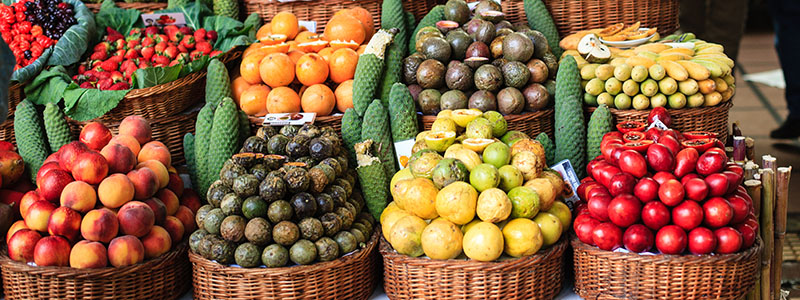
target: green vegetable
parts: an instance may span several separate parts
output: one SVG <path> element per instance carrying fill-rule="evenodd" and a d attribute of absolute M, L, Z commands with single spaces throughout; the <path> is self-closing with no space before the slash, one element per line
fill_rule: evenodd
<path fill-rule="evenodd" d="M 138 69 L 132 74 L 133 87 L 139 89 L 152 87 L 174 81 L 180 78 L 181 70 L 183 69 L 183 65 L 178 65 L 163 67 L 149 67 L 142 69 Z"/>
<path fill-rule="evenodd" d="M 603 136 L 614 129 L 612 117 L 607 105 L 601 104 L 592 114 L 588 123 L 586 151 L 586 161 L 590 161 L 601 154 L 600 146 Z"/>
<path fill-rule="evenodd" d="M 208 65 L 208 70 L 205 88 L 205 101 L 216 106 L 225 97 L 232 97 L 232 94 L 230 80 L 226 66 L 217 59 L 212 59 Z"/>
<path fill-rule="evenodd" d="M 359 180 L 366 205 L 369 211 L 376 219 L 380 219 L 380 215 L 387 204 L 389 195 L 388 178 L 379 158 L 371 154 L 370 149 L 374 147 L 369 139 L 356 145 L 355 150 L 357 154 L 357 171 Z"/>
<path fill-rule="evenodd" d="M 361 142 L 361 129 L 362 120 L 354 108 L 348 108 L 345 112 L 342 118 L 341 134 L 347 151 L 349 160 L 352 165 L 356 165 L 356 156 L 354 150 L 355 143 Z"/>
<path fill-rule="evenodd" d="M 224 97 L 220 103 L 214 113 L 213 124 L 211 131 L 211 140 L 208 146 L 208 162 L 206 166 L 209 177 L 209 183 L 219 179 L 219 174 L 226 160 L 232 157 L 233 154 L 236 154 L 240 146 L 239 139 L 239 120 L 236 103 L 229 97 Z"/>
<path fill-rule="evenodd" d="M 354 107 L 360 116 L 363 116 L 367 108 L 376 95 L 379 83 L 381 82 L 384 64 L 384 56 L 386 49 L 392 41 L 393 33 L 396 29 L 389 31 L 382 29 L 372 37 L 363 54 L 359 55 L 359 60 L 355 70 L 352 95 Z"/>
<path fill-rule="evenodd" d="M 70 86 L 71 80 L 66 69 L 62 66 L 55 66 L 45 70 L 44 70 L 30 82 L 24 86 L 25 95 L 28 100 L 37 105 L 44 105 L 48 103 L 58 103 L 62 98 L 66 89 Z"/>
<path fill-rule="evenodd" d="M 46 137 L 42 125 L 42 121 L 38 113 L 34 104 L 27 100 L 24 100 L 17 105 L 15 113 L 14 128 L 15 135 L 18 148 L 18 152 L 25 162 L 25 172 L 29 175 L 31 182 L 35 182 L 38 171 L 49 154 Z"/>
<path fill-rule="evenodd" d="M 214 115 L 214 106 L 207 102 L 204 107 L 199 111 L 196 123 L 195 130 L 194 146 L 196 172 L 198 181 L 197 186 L 197 192 L 204 198 L 207 190 L 213 181 L 211 178 L 218 175 L 208 173 L 209 152 L 209 148 L 212 143 L 211 133 L 213 125 Z"/>
<path fill-rule="evenodd" d="M 179 7 L 181 7 L 186 5 L 191 1 L 187 0 L 169 0 L 167 2 L 168 4 L 167 8 L 169 9 Z"/>
<path fill-rule="evenodd" d="M 556 57 L 560 57 L 563 51 L 558 44 L 560 40 L 557 29 L 552 18 L 543 1 L 541 0 L 524 0 L 523 3 L 525 12 L 528 22 L 529 27 L 540 32 L 546 37 L 551 50 Z"/>
<path fill-rule="evenodd" d="M 231 18 L 238 19 L 239 9 L 238 0 L 213 0 L 213 5 L 214 15 L 226 16 Z"/>
<path fill-rule="evenodd" d="M 192 184 L 196 187 L 199 183 L 196 165 L 195 150 L 195 136 L 191 133 L 187 133 L 184 137 L 183 141 L 184 155 L 187 166 L 189 170 L 189 173 Z"/>
<path fill-rule="evenodd" d="M 579 178 L 584 177 L 586 161 L 586 131 L 582 107 L 582 97 L 581 80 L 576 61 L 573 56 L 566 56 L 560 63 L 556 78 L 555 113 L 555 142 L 556 146 L 555 161 L 560 161 L 564 159 L 569 159 Z"/>
<path fill-rule="evenodd" d="M 124 9 L 117 7 L 113 0 L 104 0 L 99 11 L 95 16 L 96 27 L 102 29 L 97 31 L 96 39 L 99 40 L 106 34 L 106 28 L 111 27 L 124 35 L 128 33 L 140 19 L 141 13 L 135 9 Z"/>
<path fill-rule="evenodd" d="M 543 147 L 545 151 L 546 162 L 548 165 L 555 163 L 555 146 L 552 141 L 546 133 L 542 132 L 536 138 L 540 143 Z"/>
<path fill-rule="evenodd" d="M 48 103 L 43 113 L 43 117 L 45 130 L 50 147 L 50 152 L 56 152 L 64 145 L 70 143 L 72 140 L 69 127 L 64 114 L 58 106 L 57 104 L 52 103 Z"/>
<path fill-rule="evenodd" d="M 361 133 L 361 139 L 365 140 L 370 139 L 374 141 L 371 152 L 375 154 L 381 161 L 384 166 L 384 170 L 387 178 L 390 178 L 397 172 L 395 158 L 394 145 L 392 139 L 392 135 L 388 113 L 379 100 L 375 99 L 364 114 L 364 122 Z"/>
<path fill-rule="evenodd" d="M 396 83 L 392 86 L 389 98 L 389 114 L 391 122 L 392 140 L 398 142 L 415 138 L 419 131 L 417 123 L 417 119 L 415 103 L 407 87 L 401 83 Z"/>
<path fill-rule="evenodd" d="M 444 19 L 444 5 L 437 5 L 433 8 L 420 20 L 412 34 L 409 36 L 408 49 L 408 54 L 412 54 L 416 52 L 416 36 L 418 31 L 422 28 L 428 26 L 435 26 L 436 22 L 440 21 Z"/>

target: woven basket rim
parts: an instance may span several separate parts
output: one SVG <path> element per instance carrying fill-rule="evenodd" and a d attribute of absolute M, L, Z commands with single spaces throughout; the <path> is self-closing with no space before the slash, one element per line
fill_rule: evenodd
<path fill-rule="evenodd" d="M 187 252 L 188 246 L 188 239 L 183 239 L 177 246 L 168 252 L 156 258 L 148 260 L 138 264 L 118 268 L 110 266 L 104 268 L 84 269 L 80 269 L 69 267 L 41 266 L 31 266 L 25 263 L 15 261 L 10 259 L 5 248 L 0 255 L 0 264 L 4 268 L 8 268 L 15 272 L 34 274 L 53 275 L 64 278 L 74 277 L 81 278 L 89 278 L 114 275 L 126 274 L 130 274 L 141 271 L 148 271 L 161 265 L 171 263 Z"/>
<path fill-rule="evenodd" d="M 124 98 L 128 99 L 151 96 L 163 92 L 163 91 L 178 88 L 195 83 L 198 80 L 205 77 L 207 72 L 205 68 L 203 70 L 191 73 L 181 78 L 165 83 L 151 87 L 139 89 L 133 89 L 126 94 Z M 227 63 L 239 57 L 239 54 L 243 51 L 238 51 L 238 49 L 234 48 L 222 54 L 218 59 L 223 63 Z"/>
<path fill-rule="evenodd" d="M 553 106 L 547 108 L 535 111 L 536 112 L 524 112 L 520 114 L 513 114 L 503 115 L 504 119 L 521 118 L 534 118 L 546 115 L 555 111 Z M 422 120 L 426 121 L 429 120 L 435 120 L 437 117 L 437 115 L 427 115 L 417 112 L 417 114 L 421 116 Z"/>
<path fill-rule="evenodd" d="M 573 233 L 570 239 L 570 243 L 575 252 L 581 251 L 585 252 L 589 255 L 601 257 L 605 259 L 621 261 L 636 260 L 641 264 L 702 264 L 724 263 L 734 261 L 742 261 L 751 259 L 754 256 L 760 256 L 763 246 L 760 236 L 757 236 L 755 243 L 747 250 L 729 254 L 717 254 L 695 255 L 691 254 L 681 255 L 672 255 L 666 254 L 646 255 L 630 252 L 627 253 L 602 250 L 594 246 L 591 246 L 582 242 Z"/>
<path fill-rule="evenodd" d="M 342 119 L 343 115 L 342 113 L 335 113 L 337 114 L 333 114 L 324 116 L 316 116 L 315 119 L 315 123 L 319 121 L 328 121 L 333 120 Z M 259 117 L 248 115 L 248 118 L 252 124 L 256 124 L 259 125 L 263 124 L 263 122 L 265 118 L 265 116 L 261 116 Z"/>
<path fill-rule="evenodd" d="M 701 107 L 687 108 L 676 109 L 668 108 L 667 110 L 671 115 L 678 114 L 690 113 L 697 114 L 703 114 L 716 111 L 722 110 L 726 110 L 730 109 L 733 105 L 733 100 L 728 100 L 719 105 L 707 107 L 705 106 Z M 624 109 L 609 108 L 609 111 L 617 113 L 626 113 L 630 114 L 635 113 L 639 113 L 643 114 L 648 113 L 653 109 L 640 110 L 630 109 Z M 584 110 L 588 112 L 592 112 L 598 108 L 596 107 L 584 106 Z"/>
<path fill-rule="evenodd" d="M 309 265 L 297 265 L 285 267 L 273 268 L 264 267 L 250 268 L 236 267 L 223 265 L 205 258 L 189 249 L 188 254 L 191 264 L 200 264 L 204 267 L 213 269 L 217 272 L 224 272 L 230 274 L 240 274 L 248 276 L 280 277 L 290 275 L 295 276 L 298 274 L 314 273 L 350 264 L 368 259 L 370 255 L 374 250 L 378 243 L 378 238 L 380 231 L 376 225 L 372 236 L 366 247 L 359 249 L 354 252 L 331 261 L 325 262 L 319 262 Z"/>

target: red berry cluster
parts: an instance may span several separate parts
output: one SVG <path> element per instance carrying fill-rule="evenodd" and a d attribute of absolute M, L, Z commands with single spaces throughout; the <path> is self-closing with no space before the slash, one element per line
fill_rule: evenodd
<path fill-rule="evenodd" d="M 53 45 L 68 27 L 76 23 L 72 5 L 54 0 L 43 1 L 39 0 L 25 0 L 9 5 L 0 4 L 0 34 L 12 51 L 16 60 L 15 70 L 29 65 L 41 56 L 45 49 Z"/>
<path fill-rule="evenodd" d="M 169 25 L 162 29 L 152 26 L 143 29 L 134 27 L 126 37 L 112 28 L 106 28 L 107 34 L 102 42 L 94 46 L 93 50 L 88 59 L 80 65 L 78 75 L 73 76 L 73 80 L 83 88 L 95 88 L 103 90 L 125 90 L 131 87 L 131 77 L 136 70 L 151 67 L 162 67 L 186 64 L 207 55 L 212 57 L 223 54 L 221 50 L 214 50 L 212 46 L 217 37 L 216 31 L 207 31 L 203 28 L 195 30 L 189 27 L 180 27 Z"/>
<path fill-rule="evenodd" d="M 727 254 L 749 248 L 754 243 L 758 229 L 758 222 L 754 215 L 752 200 L 742 185 L 744 169 L 740 166 L 728 161 L 727 155 L 713 133 L 694 132 L 686 135 L 671 129 L 663 130 L 653 128 L 644 132 L 645 127 L 634 124 L 621 124 L 625 132 L 611 132 L 605 135 L 601 143 L 601 155 L 587 165 L 588 176 L 576 190 L 581 200 L 576 208 L 576 218 L 573 224 L 577 237 L 586 244 L 595 245 L 604 250 L 613 250 L 623 246 L 631 252 L 650 252 L 654 248 L 664 254 L 680 254 L 687 252 L 694 254 Z M 667 113 L 655 109 L 655 113 Z"/>

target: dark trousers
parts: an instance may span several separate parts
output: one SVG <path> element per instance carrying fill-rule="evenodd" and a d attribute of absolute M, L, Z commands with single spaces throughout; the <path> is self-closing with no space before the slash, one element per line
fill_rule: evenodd
<path fill-rule="evenodd" d="M 800 1 L 796 0 L 771 0 L 769 4 L 775 28 L 775 45 L 783 72 L 786 84 L 785 95 L 789 115 L 787 119 L 796 121 L 800 121 L 800 57 L 797 56 L 800 51 Z"/>
<path fill-rule="evenodd" d="M 744 30 L 748 7 L 748 0 L 680 0 L 680 27 L 682 31 L 694 33 L 698 38 L 711 42 L 721 44 L 724 48 L 727 55 L 733 60 L 737 59 L 740 43 Z M 800 0 L 786 0 L 789 1 L 800 1 Z"/>

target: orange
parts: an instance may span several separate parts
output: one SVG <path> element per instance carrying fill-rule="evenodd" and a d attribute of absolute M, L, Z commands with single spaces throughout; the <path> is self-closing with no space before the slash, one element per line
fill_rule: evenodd
<path fill-rule="evenodd" d="M 359 55 L 363 54 L 365 52 L 366 46 L 367 45 L 362 45 L 360 46 L 359 46 L 357 50 L 356 50 Z"/>
<path fill-rule="evenodd" d="M 329 63 L 330 77 L 333 82 L 340 83 L 353 78 L 358 60 L 358 55 L 356 51 L 348 48 L 343 48 L 333 52 L 329 58 Z"/>
<path fill-rule="evenodd" d="M 294 40 L 300 43 L 315 41 L 319 40 L 320 36 L 315 33 L 307 31 L 303 31 L 299 33 L 298 34 Z"/>
<path fill-rule="evenodd" d="M 287 41 L 286 43 L 290 46 L 288 51 L 292 51 L 299 50 L 297 46 L 299 43 L 295 40 L 291 41 Z"/>
<path fill-rule="evenodd" d="M 263 58 L 259 66 L 259 71 L 261 80 L 272 88 L 289 85 L 294 79 L 295 75 L 294 64 L 289 56 L 284 53 L 272 53 Z"/>
<path fill-rule="evenodd" d="M 271 24 L 272 23 L 267 23 L 263 25 L 258 29 L 256 36 L 257 39 L 260 39 L 272 33 Z"/>
<path fill-rule="evenodd" d="M 253 116 L 265 116 L 267 113 L 267 99 L 271 90 L 268 86 L 261 84 L 251 85 L 241 96 L 240 107 L 245 114 Z"/>
<path fill-rule="evenodd" d="M 326 62 L 328 62 L 331 54 L 333 53 L 334 49 L 329 47 L 328 47 L 319 51 L 318 54 L 323 57 Z"/>
<path fill-rule="evenodd" d="M 278 43 L 280 44 L 262 46 L 258 51 L 262 51 L 266 54 L 277 53 L 284 53 L 288 52 L 290 47 L 289 44 L 285 43 Z"/>
<path fill-rule="evenodd" d="M 260 42 L 265 45 L 274 45 L 282 43 L 286 41 L 287 40 L 287 36 L 282 34 L 271 34 L 258 39 Z"/>
<path fill-rule="evenodd" d="M 326 26 L 323 36 L 326 40 L 331 41 L 336 40 L 353 41 L 361 45 L 366 39 L 366 33 L 364 28 L 359 20 L 351 16 L 344 14 L 340 14 L 333 17 Z"/>
<path fill-rule="evenodd" d="M 242 57 L 245 57 L 259 49 L 264 46 L 260 42 L 256 42 L 247 47 L 244 51 L 242 55 Z"/>
<path fill-rule="evenodd" d="M 300 102 L 300 98 L 296 92 L 290 88 L 286 87 L 277 87 L 270 92 L 267 98 L 267 102 L 266 106 L 268 113 L 291 113 L 300 112 L 301 107 Z"/>
<path fill-rule="evenodd" d="M 293 39 L 298 34 L 299 30 L 299 26 L 297 17 L 293 13 L 284 11 L 277 14 L 273 17 L 272 22 L 272 32 L 278 34 L 282 34 L 286 35 L 289 39 Z"/>
<path fill-rule="evenodd" d="M 310 53 L 302 56 L 298 61 L 295 68 L 295 74 L 297 75 L 297 79 L 304 85 L 309 86 L 322 83 L 328 78 L 329 70 L 328 66 L 323 57 L 315 53 Z"/>
<path fill-rule="evenodd" d="M 243 79 L 250 84 L 254 84 L 262 82 L 259 71 L 261 62 L 266 55 L 266 54 L 259 52 L 255 52 L 243 58 L 240 64 L 240 73 Z"/>
<path fill-rule="evenodd" d="M 301 106 L 304 112 L 313 112 L 320 116 L 325 116 L 330 115 L 336 103 L 334 94 L 329 87 L 323 84 L 316 84 L 308 87 L 303 93 L 301 101 Z"/>
<path fill-rule="evenodd" d="M 375 28 L 373 19 L 371 13 L 367 10 L 362 7 L 354 7 L 352 8 L 343 10 L 343 13 L 347 14 L 359 20 L 362 24 L 365 30 L 366 36 L 365 41 L 369 41 L 370 38 L 374 33 Z"/>
<path fill-rule="evenodd" d="M 239 76 L 233 80 L 231 84 L 232 88 L 233 98 L 236 103 L 239 104 L 240 97 L 244 91 L 248 89 L 251 85 L 250 83 L 246 81 L 243 77 Z"/>
<path fill-rule="evenodd" d="M 307 52 L 313 52 L 315 53 L 327 47 L 328 43 L 327 41 L 321 40 L 319 41 L 314 41 L 302 43 L 297 45 L 297 48 L 302 51 Z"/>
<path fill-rule="evenodd" d="M 346 41 L 337 40 L 329 42 L 330 46 L 330 47 L 334 49 L 347 48 L 355 50 L 359 48 L 360 45 L 356 43 L 353 41 Z"/>
<path fill-rule="evenodd" d="M 349 108 L 353 108 L 352 97 L 352 90 L 353 80 L 348 80 L 343 82 L 337 87 L 335 91 L 336 105 L 337 110 L 341 112 L 345 112 Z"/>
<path fill-rule="evenodd" d="M 300 58 L 301 57 L 306 54 L 305 52 L 298 50 L 291 50 L 287 53 L 292 60 L 292 61 L 295 65 Z"/>

